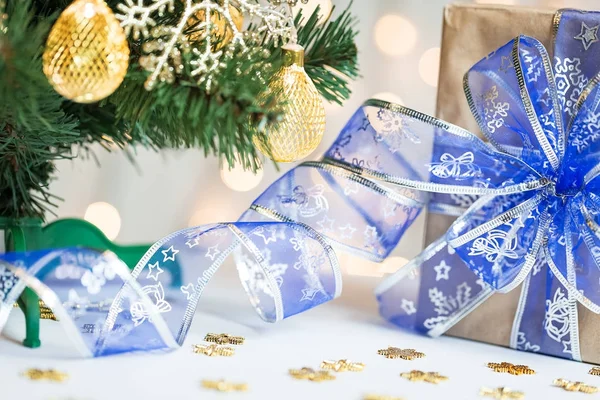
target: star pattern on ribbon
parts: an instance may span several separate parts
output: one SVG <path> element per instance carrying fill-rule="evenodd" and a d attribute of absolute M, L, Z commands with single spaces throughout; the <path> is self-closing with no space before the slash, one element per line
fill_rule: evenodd
<path fill-rule="evenodd" d="M 164 250 L 161 251 L 164 256 L 163 261 L 163 262 L 172 261 L 174 262 L 175 261 L 175 257 L 179 252 L 179 250 L 177 250 L 173 247 L 175 246 L 170 246 L 168 249 Z"/>
<path fill-rule="evenodd" d="M 158 261 L 156 262 L 148 265 L 148 268 L 147 279 L 152 279 L 156 281 L 160 280 L 159 279 L 159 275 L 163 273 L 165 271 L 159 266 L 159 262 Z"/>
<path fill-rule="evenodd" d="M 580 41 L 586 51 L 595 43 L 599 41 L 598 36 L 598 32 L 600 25 L 589 27 L 586 23 L 582 21 L 581 26 L 581 31 L 578 35 L 573 38 Z"/>

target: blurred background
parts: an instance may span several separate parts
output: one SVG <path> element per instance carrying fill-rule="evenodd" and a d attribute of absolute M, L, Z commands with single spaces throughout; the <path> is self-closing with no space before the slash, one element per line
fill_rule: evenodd
<path fill-rule="evenodd" d="M 102 229 L 108 237 L 124 244 L 151 243 L 177 230 L 206 223 L 235 221 L 260 193 L 293 165 L 280 165 L 280 172 L 269 162 L 265 162 L 264 169 L 255 175 L 238 168 L 230 170 L 213 157 L 205 158 L 203 153 L 194 150 L 153 152 L 142 148 L 129 149 L 136 154 L 134 164 L 119 150 L 109 153 L 99 147 L 92 158 L 58 162 L 57 180 L 52 184 L 51 191 L 63 199 L 56 211 L 58 217 L 84 217 Z M 439 49 L 444 5 L 451 3 L 445 0 L 354 0 L 353 11 L 360 19 L 358 45 L 362 78 L 353 84 L 353 96 L 343 107 L 326 104 L 327 118 L 327 132 L 321 146 L 309 159 L 318 159 L 335 139 L 347 120 L 366 98 L 375 97 L 402 104 L 430 114 L 434 113 L 439 64 Z M 341 254 L 340 260 L 346 274 L 379 277 L 396 270 L 422 250 L 424 215 L 395 251 L 394 256 L 379 266 Z M 541 7 L 600 9 L 599 0 L 480 0 L 475 2 Z M 311 0 L 303 6 L 309 14 L 318 3 L 327 11 L 335 6 L 334 14 L 345 8 L 350 0 Z M 48 216 L 50 222 L 56 216 Z"/>

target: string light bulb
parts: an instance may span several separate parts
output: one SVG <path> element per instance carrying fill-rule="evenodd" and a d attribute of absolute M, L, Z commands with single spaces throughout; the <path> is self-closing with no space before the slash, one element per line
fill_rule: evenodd
<path fill-rule="evenodd" d="M 270 157 L 275 161 L 284 163 L 297 161 L 306 157 L 316 149 L 321 141 L 325 132 L 325 110 L 322 99 L 315 85 L 304 70 L 304 49 L 298 44 L 288 44 L 283 47 L 284 63 L 282 69 L 273 77 L 265 94 L 265 98 L 274 97 L 278 104 L 282 104 L 280 111 L 282 115 L 281 120 L 275 122 L 266 128 L 264 135 L 254 135 L 253 140 L 256 147 L 264 154 Z"/>
<path fill-rule="evenodd" d="M 92 103 L 103 99 L 111 94 L 120 86 L 126 75 L 129 63 L 129 50 L 127 38 L 119 22 L 108 5 L 102 0 L 76 0 L 63 11 L 50 31 L 43 55 L 43 72 L 55 90 L 64 97 L 77 103 Z"/>

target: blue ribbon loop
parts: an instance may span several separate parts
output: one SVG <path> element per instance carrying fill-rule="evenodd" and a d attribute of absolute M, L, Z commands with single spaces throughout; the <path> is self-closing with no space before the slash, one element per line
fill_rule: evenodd
<path fill-rule="evenodd" d="M 376 292 L 382 315 L 394 324 L 433 336 L 441 335 L 495 293 L 522 289 L 510 339 L 510 347 L 580 360 L 577 302 L 600 314 L 600 151 L 600 103 L 598 67 L 600 13 L 563 10 L 556 15 L 554 62 L 538 40 L 521 35 L 476 64 L 465 76 L 465 94 L 487 142 L 456 126 L 402 106 L 370 99 L 356 112 L 321 161 L 303 163 L 272 184 L 235 223 L 213 224 L 179 231 L 154 244 L 132 272 L 112 254 L 85 249 L 61 249 L 28 253 L 8 253 L 0 256 L 0 332 L 24 287 L 31 286 L 64 324 L 69 338 L 85 357 L 136 351 L 176 348 L 183 343 L 204 287 L 229 255 L 233 253 L 242 283 L 260 317 L 272 323 L 314 307 L 340 295 L 341 275 L 334 248 L 375 261 L 384 261 L 425 206 L 432 212 L 459 217 L 446 234 L 379 286 Z M 184 285 L 175 285 L 170 271 L 180 271 Z"/>

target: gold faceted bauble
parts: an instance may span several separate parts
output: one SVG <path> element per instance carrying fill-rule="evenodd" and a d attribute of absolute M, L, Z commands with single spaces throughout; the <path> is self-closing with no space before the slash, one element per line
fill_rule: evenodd
<path fill-rule="evenodd" d="M 293 162 L 304 158 L 314 151 L 320 143 L 325 132 L 325 111 L 322 99 L 316 87 L 304 69 L 304 49 L 298 45 L 285 45 L 284 49 L 284 66 L 272 79 L 267 94 L 275 97 L 278 102 L 282 104 L 282 119 L 267 127 L 265 134 L 271 153 L 272 159 L 277 162 Z M 253 139 L 255 146 L 266 155 L 270 155 L 267 147 L 259 137 L 255 135 Z"/>
<path fill-rule="evenodd" d="M 129 49 L 127 39 L 124 32 L 112 11 L 103 0 L 75 0 L 58 18 L 49 35 L 43 57 L 43 66 L 44 72 L 51 84 L 58 93 L 73 101 L 81 103 L 91 103 L 96 102 L 110 95 L 120 86 L 127 72 L 129 60 Z"/>
<path fill-rule="evenodd" d="M 231 23 L 236 27 L 238 31 L 242 30 L 244 19 L 242 12 L 236 7 L 229 5 L 229 13 L 231 17 L 231 22 L 228 21 L 226 16 L 215 10 L 211 10 L 210 15 L 211 22 L 210 27 L 212 37 L 215 44 L 213 50 L 218 51 L 230 43 L 234 36 L 234 32 Z M 189 42 L 197 42 L 203 39 L 205 34 L 205 27 L 204 22 L 206 21 L 205 10 L 201 9 L 188 19 L 187 28 L 192 32 L 187 35 Z"/>

